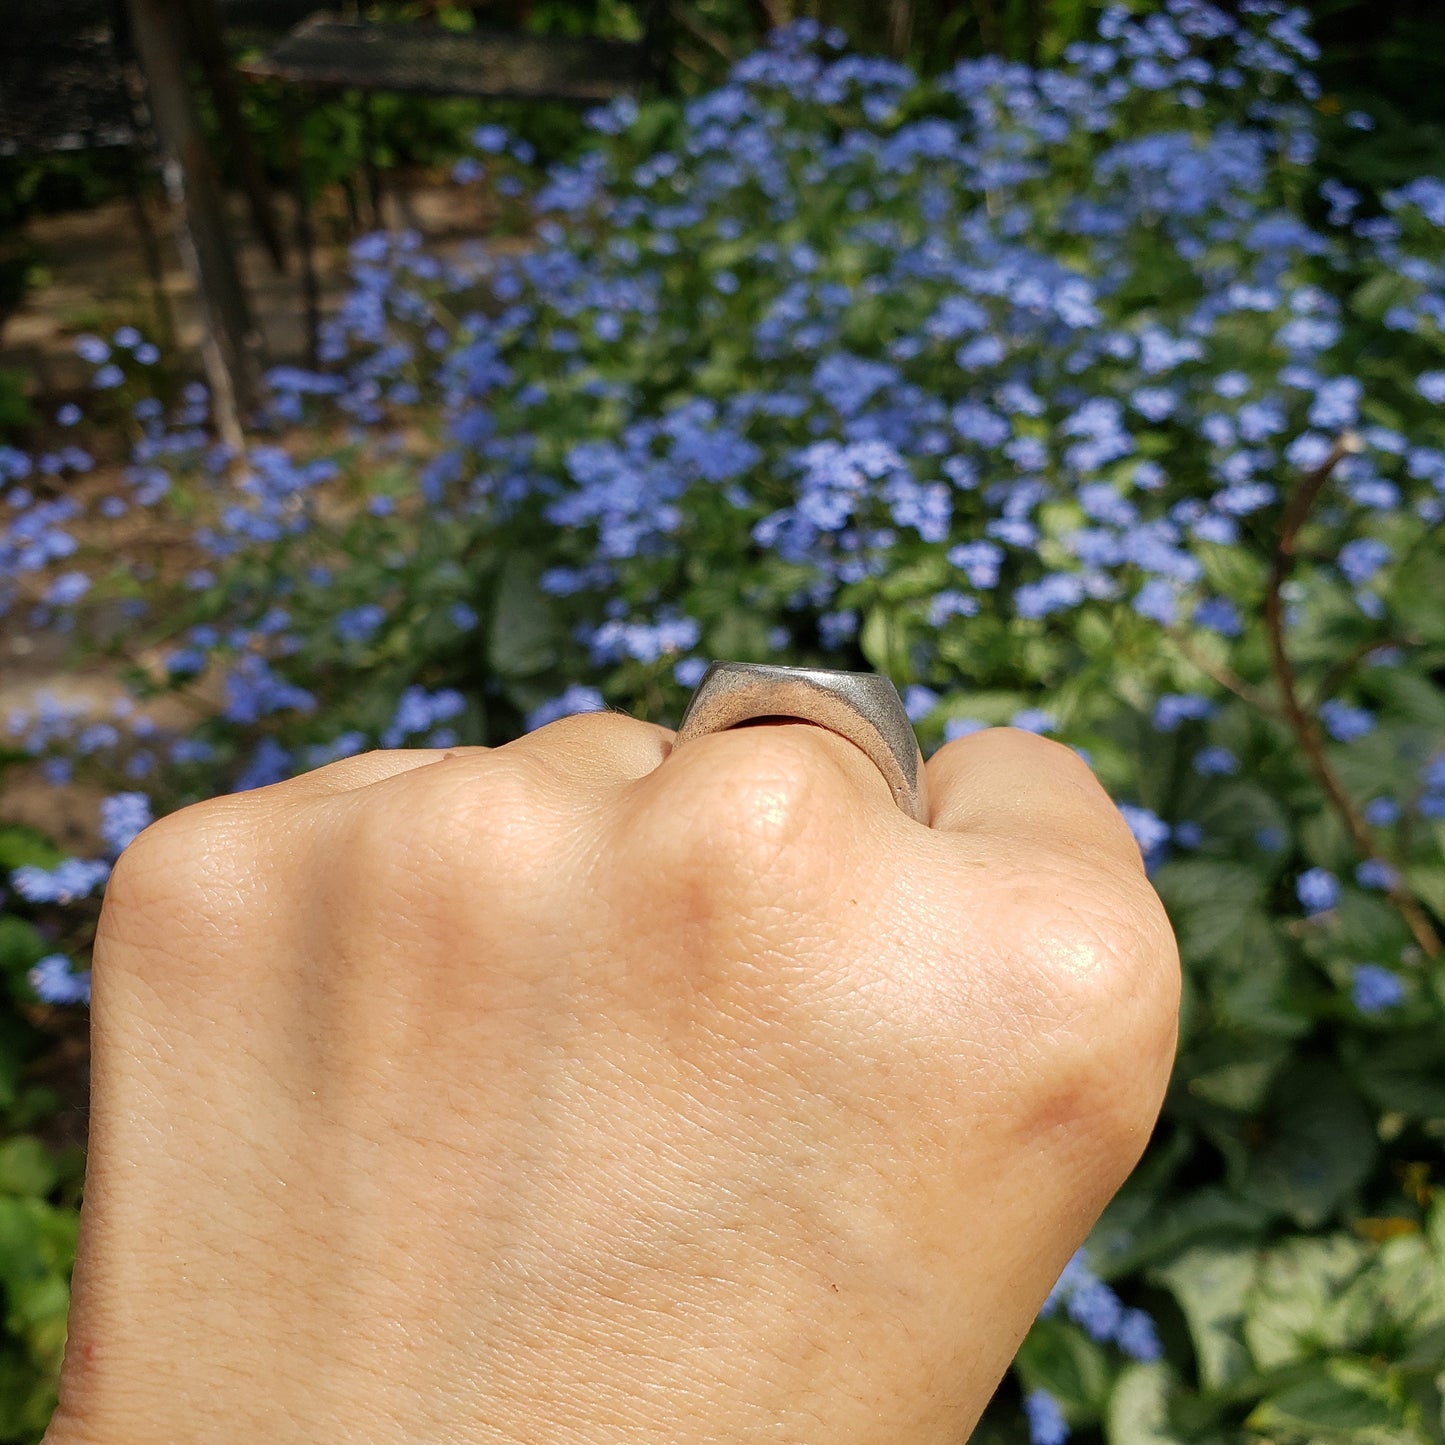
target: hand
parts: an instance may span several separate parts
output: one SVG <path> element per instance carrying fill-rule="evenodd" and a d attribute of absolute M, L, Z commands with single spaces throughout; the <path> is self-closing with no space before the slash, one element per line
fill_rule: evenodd
<path fill-rule="evenodd" d="M 702 737 L 670 756 L 670 732 L 612 713 L 566 718 L 503 748 L 367 754 L 274 787 L 190 807 L 147 830 L 122 857 L 107 896 L 94 962 L 91 1143 L 69 1345 L 50 1445 L 312 1442 L 956 1442 L 966 1436 L 1063 1265 L 1141 1153 L 1161 1100 L 1174 1050 L 1178 983 L 1174 941 L 1123 820 L 1074 752 L 1030 735 L 997 730 L 947 744 L 928 763 L 932 828 L 903 815 L 874 766 L 849 742 L 810 724 L 771 724 Z"/>

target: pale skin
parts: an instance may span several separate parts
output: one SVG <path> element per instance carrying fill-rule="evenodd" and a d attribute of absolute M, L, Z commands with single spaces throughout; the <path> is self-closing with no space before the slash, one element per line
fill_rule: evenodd
<path fill-rule="evenodd" d="M 1083 762 L 1066 747 L 1003 729 L 948 743 L 930 759 L 931 827 L 905 816 L 872 763 L 853 744 L 810 724 L 767 724 L 699 738 L 672 754 L 669 730 L 609 712 L 564 719 L 502 748 L 366 754 L 273 787 L 188 808 L 148 829 L 122 857 L 108 893 L 94 959 L 92 1139 L 61 1401 L 46 1445 L 182 1445 L 186 1442 L 561 1442 L 578 1445 L 769 1441 L 851 1445 L 964 1441 L 1064 1264 L 1140 1156 L 1158 1111 L 1175 1047 L 1179 976 L 1173 937 L 1126 826 Z"/>

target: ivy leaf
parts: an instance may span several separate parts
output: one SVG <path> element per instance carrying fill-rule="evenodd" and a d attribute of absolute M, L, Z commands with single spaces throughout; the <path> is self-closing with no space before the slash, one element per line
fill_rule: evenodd
<path fill-rule="evenodd" d="M 1170 1291 L 1184 1314 L 1195 1350 L 1200 1382 L 1208 1391 L 1226 1390 L 1239 1384 L 1254 1374 L 1254 1366 L 1239 1336 L 1248 1298 L 1255 1283 L 1258 1266 L 1257 1252 L 1250 1248 L 1205 1246 L 1190 1248 L 1169 1264 L 1152 1270 L 1150 1277 Z"/>

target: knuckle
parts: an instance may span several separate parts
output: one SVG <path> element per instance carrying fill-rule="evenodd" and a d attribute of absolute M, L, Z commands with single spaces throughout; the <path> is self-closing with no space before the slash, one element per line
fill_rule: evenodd
<path fill-rule="evenodd" d="M 232 800 L 219 799 L 198 803 L 166 815 L 150 824 L 124 849 L 115 863 L 106 891 L 107 903 L 116 900 L 122 905 L 153 906 L 187 893 L 192 884 L 200 881 L 219 844 L 234 839 L 236 831 L 229 823 L 235 810 Z"/>
<path fill-rule="evenodd" d="M 695 877 L 756 884 L 785 879 L 796 881 L 799 870 L 816 851 L 810 844 L 828 833 L 840 790 L 836 769 L 803 728 L 734 730 L 695 739 L 653 776 L 651 819 L 666 854 Z"/>
<path fill-rule="evenodd" d="M 458 897 L 459 872 L 499 882 L 514 880 L 545 863 L 543 812 L 537 783 L 527 769 L 497 750 L 478 756 L 468 769 L 428 776 L 425 769 L 407 777 L 405 787 L 383 798 L 354 793 L 337 801 L 344 812 L 333 847 L 348 897 L 415 901 L 430 893 L 447 898 Z"/>
<path fill-rule="evenodd" d="M 1029 941 L 1033 974 L 1029 991 L 1036 1045 L 1033 1062 L 1033 1122 L 1076 1129 L 1103 1158 L 1132 1164 L 1157 1115 L 1172 1065 L 1177 1031 L 1180 980 L 1173 934 L 1155 893 L 1144 881 L 1121 876 L 1110 886 L 1096 885 L 1087 896 L 1064 905 L 1039 897 L 1031 909 L 1044 920 Z"/>
<path fill-rule="evenodd" d="M 120 855 L 107 883 L 92 962 L 98 978 L 120 972 L 170 986 L 182 978 L 201 974 L 226 940 L 233 939 L 248 910 L 247 900 L 260 857 L 253 803 L 226 797 L 196 804 L 152 822 Z"/>

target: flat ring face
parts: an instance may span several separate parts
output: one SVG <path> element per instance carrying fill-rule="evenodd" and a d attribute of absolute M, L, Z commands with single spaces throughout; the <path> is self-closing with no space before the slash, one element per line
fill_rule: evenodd
<path fill-rule="evenodd" d="M 774 717 L 797 719 L 821 726 L 850 740 L 869 756 L 888 783 L 898 805 L 909 816 L 926 825 L 929 817 L 925 771 L 917 739 L 895 686 L 888 679 L 876 674 L 717 661 L 711 663 L 695 690 L 677 730 L 674 748 L 705 734 L 719 732 L 756 719 Z"/>

